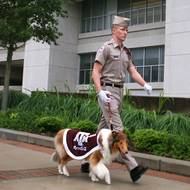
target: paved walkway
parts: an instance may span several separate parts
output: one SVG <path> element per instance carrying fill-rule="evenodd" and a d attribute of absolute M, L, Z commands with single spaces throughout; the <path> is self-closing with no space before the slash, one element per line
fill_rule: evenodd
<path fill-rule="evenodd" d="M 0 190 L 51 190 L 57 190 L 61 189 L 68 190 L 87 190 L 91 189 L 96 190 L 116 190 L 114 189 L 122 190 L 141 190 L 145 189 L 164 190 L 190 190 L 190 177 L 181 176 L 167 173 L 150 170 L 146 173 L 138 183 L 132 183 L 129 176 L 128 172 L 121 166 L 116 164 L 111 164 L 110 168 L 112 183 L 111 185 L 107 185 L 103 182 L 95 183 L 91 182 L 87 174 L 80 173 L 80 162 L 73 161 L 69 164 L 68 168 L 71 175 L 70 177 L 61 176 L 58 174 L 56 164 L 50 161 L 50 155 L 53 151 L 53 149 L 19 142 L 0 139 Z"/>

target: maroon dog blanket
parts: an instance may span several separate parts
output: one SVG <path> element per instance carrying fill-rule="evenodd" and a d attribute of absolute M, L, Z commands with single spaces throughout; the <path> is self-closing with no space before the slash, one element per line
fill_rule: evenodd
<path fill-rule="evenodd" d="M 97 139 L 98 139 L 96 134 L 92 134 L 71 129 L 67 129 L 64 131 L 63 140 L 63 144 L 66 151 L 68 155 L 74 159 L 79 160 L 81 160 L 85 158 L 91 154 L 93 152 L 100 149 L 100 147 L 98 144 Z"/>

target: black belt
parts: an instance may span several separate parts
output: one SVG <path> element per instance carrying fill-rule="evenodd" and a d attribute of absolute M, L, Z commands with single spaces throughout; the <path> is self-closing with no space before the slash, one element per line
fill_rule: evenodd
<path fill-rule="evenodd" d="M 110 86 L 119 88 L 123 88 L 123 84 L 117 84 L 113 83 L 101 82 L 101 85 L 104 86 Z"/>

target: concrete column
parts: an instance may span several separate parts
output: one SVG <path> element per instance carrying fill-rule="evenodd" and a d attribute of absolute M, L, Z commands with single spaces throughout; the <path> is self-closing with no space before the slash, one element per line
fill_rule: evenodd
<path fill-rule="evenodd" d="M 25 48 L 24 62 L 23 73 L 23 80 L 22 91 L 30 94 L 31 91 L 42 90 L 48 90 L 48 80 L 49 74 L 50 46 L 47 44 L 43 44 L 34 42 L 34 41 L 31 40 L 27 42 Z"/>
<path fill-rule="evenodd" d="M 78 82 L 79 74 L 79 63 L 80 63 L 78 54 L 77 53 L 78 38 L 80 29 L 80 3 L 72 3 L 67 9 L 69 14 L 67 18 L 63 18 L 65 19 L 60 18 L 59 27 L 60 31 L 64 34 L 63 35 L 58 41 L 59 46 L 54 46 L 53 44 L 50 48 L 50 60 L 48 89 L 52 91 L 56 88 L 58 91 L 67 92 L 72 92 L 76 90 L 76 86 Z"/>
<path fill-rule="evenodd" d="M 166 18 L 165 51 L 165 63 L 164 78 L 165 76 L 164 83 L 164 95 L 172 97 L 185 97 L 190 98 L 190 81 L 189 77 L 190 65 L 189 61 L 190 59 L 190 46 L 189 48 L 190 40 L 190 16 L 189 12 L 190 8 L 190 0 L 166 0 Z"/>

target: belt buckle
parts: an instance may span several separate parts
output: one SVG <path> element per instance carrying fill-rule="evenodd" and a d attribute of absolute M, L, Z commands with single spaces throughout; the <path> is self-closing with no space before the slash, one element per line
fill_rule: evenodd
<path fill-rule="evenodd" d="M 115 88 L 115 84 L 113 83 L 111 83 L 113 88 L 114 86 Z"/>

